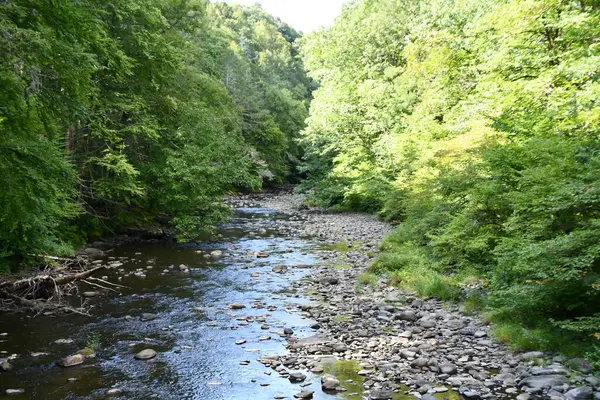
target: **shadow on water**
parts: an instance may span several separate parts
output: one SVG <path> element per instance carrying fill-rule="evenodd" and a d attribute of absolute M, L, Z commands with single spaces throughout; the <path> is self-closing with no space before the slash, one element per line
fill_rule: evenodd
<path fill-rule="evenodd" d="M 222 227 L 218 241 L 179 245 L 173 243 L 129 244 L 109 250 L 105 262 L 121 262 L 122 266 L 107 271 L 108 280 L 128 286 L 120 294 L 108 293 L 93 299 L 92 317 L 73 315 L 62 317 L 44 316 L 33 318 L 21 315 L 0 315 L 0 349 L 0 358 L 10 358 L 12 370 L 0 373 L 0 398 L 4 398 L 6 389 L 25 388 L 25 395 L 10 397 L 17 399 L 105 399 L 109 388 L 118 387 L 123 393 L 110 398 L 127 399 L 272 399 L 276 396 L 293 397 L 301 388 L 267 369 L 255 360 L 266 354 L 283 354 L 285 339 L 277 333 L 290 326 L 299 337 L 311 335 L 311 321 L 300 316 L 289 304 L 308 302 L 287 289 L 290 282 L 302 279 L 311 270 L 290 268 L 286 275 L 271 272 L 274 265 L 311 265 L 317 262 L 311 251 L 316 245 L 312 240 L 290 237 L 279 229 L 278 222 L 286 218 L 270 209 L 239 209 L 230 222 Z M 349 392 L 331 396 L 320 391 L 319 375 L 308 374 L 315 399 L 355 399 L 349 393 L 362 393 L 360 377 L 349 378 L 351 367 L 337 363 L 334 370 L 342 382 L 351 379 L 356 383 L 345 383 Z M 68 368 L 57 367 L 56 361 L 87 347 L 93 347 L 97 355 L 81 365 Z M 156 358 L 146 361 L 135 360 L 134 355 L 147 347 L 159 352 Z M 210 259 L 210 252 L 219 249 L 226 255 L 218 260 Z M 227 304 L 240 303 L 248 307 L 238 310 L 229 310 Z M 191 273 L 183 273 L 177 267 L 181 264 L 188 265 Z M 257 251 L 270 253 L 268 258 L 256 258 Z M 142 313 L 156 314 L 150 320 L 141 320 Z M 239 339 L 247 340 L 242 346 L 234 344 Z M 271 340 L 259 340 L 268 334 Z M 144 277 L 136 276 L 135 272 L 143 273 Z M 83 290 L 98 290 L 87 286 Z M 260 329 L 265 323 L 270 329 Z M 240 361 L 249 361 L 247 366 Z"/>

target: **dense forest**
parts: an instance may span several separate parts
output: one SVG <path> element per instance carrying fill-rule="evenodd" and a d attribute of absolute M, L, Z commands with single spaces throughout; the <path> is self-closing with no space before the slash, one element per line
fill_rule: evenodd
<path fill-rule="evenodd" d="M 467 304 L 476 308 L 485 304 L 497 326 L 497 334 L 521 348 L 555 347 L 567 351 L 569 331 L 582 340 L 600 336 L 600 4 L 594 0 L 425 0 L 421 1 L 367 0 L 350 3 L 332 28 L 303 38 L 302 53 L 311 77 L 318 83 L 303 139 L 307 154 L 303 169 L 309 173 L 313 203 L 341 208 L 375 212 L 399 225 L 384 243 L 384 253 L 371 268 L 376 272 L 388 272 L 395 283 L 408 286 L 423 294 L 455 299 L 470 288 Z M 600 360 L 600 347 L 596 347 L 596 358 Z M 489 294 L 484 302 L 480 293 Z"/>
<path fill-rule="evenodd" d="M 224 220 L 228 212 L 220 197 L 235 190 L 252 190 L 305 177 L 298 190 L 306 192 L 311 205 L 375 213 L 396 225 L 371 272 L 388 275 L 393 284 L 412 288 L 423 295 L 463 301 L 466 309 L 486 310 L 499 336 L 521 349 L 554 347 L 567 352 L 569 342 L 600 360 L 600 304 L 600 5 L 597 0 L 360 0 L 349 1 L 334 25 L 304 36 L 257 6 L 243 7 L 197 0 L 65 1 L 17 0 L 0 3 L 0 226 L 0 271 L 30 261 L 40 254 L 70 255 L 78 245 L 126 229 L 168 224 L 182 241 Z"/>
<path fill-rule="evenodd" d="M 299 35 L 292 28 L 256 7 L 246 8 L 189 0 L 79 1 L 22 1 L 0 2 L 0 133 L 2 137 L 0 147 L 0 270 L 24 261 L 38 254 L 69 254 L 77 245 L 124 229 L 168 222 L 181 239 L 192 237 L 197 230 L 221 222 L 227 210 L 220 202 L 221 195 L 233 189 L 258 189 L 264 184 L 283 182 L 294 173 L 301 151 L 296 141 L 308 112 L 309 82 L 302 68 L 295 42 Z"/>

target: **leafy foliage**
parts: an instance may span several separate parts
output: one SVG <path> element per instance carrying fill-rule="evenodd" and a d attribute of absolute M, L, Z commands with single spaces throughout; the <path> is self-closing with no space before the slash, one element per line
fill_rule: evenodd
<path fill-rule="evenodd" d="M 442 291 L 448 276 L 464 286 L 476 284 L 489 291 L 487 306 L 522 326 L 503 329 L 510 333 L 522 329 L 553 329 L 550 320 L 562 331 L 579 332 L 580 337 L 596 340 L 587 324 L 600 316 L 599 171 L 600 89 L 600 13 L 596 2 L 552 0 L 497 0 L 489 1 L 421 0 L 417 1 L 367 0 L 351 2 L 332 27 L 302 38 L 302 51 L 310 75 L 319 84 L 302 137 L 307 149 L 305 163 L 314 202 L 374 211 L 400 225 L 384 244 L 384 253 L 372 268 L 394 271 L 397 282 L 409 282 L 427 296 Z"/>
<path fill-rule="evenodd" d="M 301 152 L 294 141 L 307 114 L 308 82 L 293 45 L 299 34 L 255 6 L 249 9 L 209 3 L 203 0 L 61 1 L 16 1 L 0 3 L 0 137 L 0 182 L 6 190 L 1 192 L 0 268 L 38 254 L 69 253 L 74 245 L 128 227 L 142 227 L 159 221 L 169 221 L 183 240 L 192 237 L 199 228 L 216 224 L 227 214 L 219 199 L 224 193 L 237 188 L 257 189 L 265 181 L 286 179 Z M 215 18 L 215 9 L 228 13 L 227 17 Z"/>

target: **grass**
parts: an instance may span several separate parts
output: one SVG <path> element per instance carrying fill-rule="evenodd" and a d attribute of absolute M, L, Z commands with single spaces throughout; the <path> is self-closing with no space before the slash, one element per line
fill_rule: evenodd
<path fill-rule="evenodd" d="M 600 343 L 596 340 L 555 327 L 549 320 L 541 318 L 534 320 L 522 315 L 515 315 L 507 310 L 493 307 L 488 301 L 483 290 L 486 284 L 482 279 L 480 271 L 464 268 L 455 273 L 449 273 L 427 253 L 425 248 L 403 240 L 405 232 L 396 233 L 392 232 L 385 241 L 382 247 L 383 253 L 379 255 L 370 268 L 370 273 L 387 274 L 389 284 L 415 292 L 421 297 L 434 298 L 452 302 L 460 302 L 461 310 L 468 315 L 483 314 L 484 318 L 493 325 L 491 333 L 514 351 L 555 351 L 570 357 L 583 356 L 593 364 L 596 369 L 600 371 Z M 465 292 L 462 288 L 470 288 Z"/>
<path fill-rule="evenodd" d="M 378 276 L 372 273 L 360 273 L 357 278 L 356 289 L 359 290 L 363 289 L 363 288 L 368 286 L 373 288 L 377 287 L 377 285 L 379 278 Z"/>

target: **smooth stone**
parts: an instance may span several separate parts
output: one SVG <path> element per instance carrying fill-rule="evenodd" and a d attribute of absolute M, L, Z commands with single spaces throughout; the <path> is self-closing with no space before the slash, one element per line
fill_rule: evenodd
<path fill-rule="evenodd" d="M 301 392 L 294 395 L 294 398 L 299 399 L 312 399 L 313 397 L 314 392 L 309 390 L 302 390 Z"/>
<path fill-rule="evenodd" d="M 111 396 L 116 395 L 118 395 L 122 393 L 122 390 L 118 388 L 112 388 L 107 391 L 107 395 Z"/>
<path fill-rule="evenodd" d="M 321 386 L 323 391 L 332 391 L 337 389 L 340 385 L 340 383 L 338 379 L 331 375 L 327 374 L 322 376 L 321 381 Z"/>
<path fill-rule="evenodd" d="M 155 350 L 151 349 L 144 349 L 136 354 L 135 357 L 137 359 L 141 360 L 145 360 L 154 358 L 157 354 L 157 352 Z"/>
<path fill-rule="evenodd" d="M 375 390 L 372 390 L 369 395 L 369 400 L 389 400 L 393 398 L 393 391 L 388 389 L 379 389 Z"/>
<path fill-rule="evenodd" d="M 58 362 L 58 365 L 62 367 L 70 367 L 75 366 L 81 364 L 85 361 L 85 356 L 82 354 L 77 354 L 69 356 L 68 356 L 64 358 Z"/>
<path fill-rule="evenodd" d="M 23 394 L 25 393 L 25 389 L 6 389 L 5 393 L 7 394 L 5 395 L 11 396 Z"/>
<path fill-rule="evenodd" d="M 288 378 L 290 382 L 294 383 L 299 382 L 303 382 L 307 377 L 303 373 L 299 372 L 293 372 L 289 374 Z"/>
<path fill-rule="evenodd" d="M 157 314 L 149 313 L 142 313 L 141 317 L 139 318 L 143 321 L 151 321 L 157 318 L 158 318 L 158 316 Z"/>

